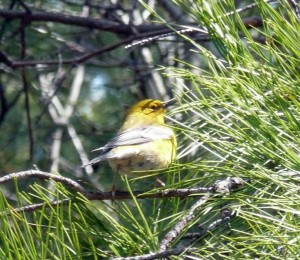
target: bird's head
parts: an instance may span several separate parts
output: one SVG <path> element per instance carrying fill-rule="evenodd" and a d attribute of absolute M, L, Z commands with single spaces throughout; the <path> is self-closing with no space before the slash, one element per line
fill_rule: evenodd
<path fill-rule="evenodd" d="M 151 118 L 159 123 L 164 123 L 164 118 L 166 111 L 166 107 L 167 107 L 175 103 L 176 102 L 175 98 L 168 101 L 163 102 L 159 100 L 150 99 L 146 99 L 139 102 L 129 109 L 128 113 L 127 111 L 126 117 L 134 114 L 145 115 L 145 118 Z"/>

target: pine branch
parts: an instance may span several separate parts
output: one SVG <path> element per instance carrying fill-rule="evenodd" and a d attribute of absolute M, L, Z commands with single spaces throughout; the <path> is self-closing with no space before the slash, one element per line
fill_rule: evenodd
<path fill-rule="evenodd" d="M 50 179 L 54 181 L 62 183 L 65 186 L 70 188 L 86 197 L 89 200 L 97 200 L 101 201 L 106 200 L 118 200 L 131 199 L 132 197 L 131 193 L 124 191 L 106 192 L 100 191 L 94 192 L 86 189 L 81 185 L 75 181 L 65 177 L 48 173 L 38 170 L 29 170 L 16 173 L 12 173 L 0 178 L 0 183 L 6 183 L 14 179 L 18 180 L 22 180 L 30 178 L 36 178 L 44 180 L 46 179 Z M 214 185 L 210 187 L 206 187 L 183 189 L 169 189 L 153 191 L 133 191 L 133 195 L 138 199 L 155 198 L 165 198 L 176 197 L 183 198 L 191 196 L 203 196 L 204 193 L 224 193 L 228 192 L 232 189 L 236 189 L 242 187 L 245 183 L 242 179 L 236 178 L 228 178 L 223 181 L 217 181 Z M 16 208 L 15 211 L 20 211 L 31 212 L 35 210 L 39 209 L 45 206 L 53 205 L 53 206 L 65 203 L 69 201 L 69 198 L 64 200 L 55 201 L 48 203 L 41 203 L 25 206 L 21 208 Z M 206 194 L 200 201 L 206 200 Z"/>

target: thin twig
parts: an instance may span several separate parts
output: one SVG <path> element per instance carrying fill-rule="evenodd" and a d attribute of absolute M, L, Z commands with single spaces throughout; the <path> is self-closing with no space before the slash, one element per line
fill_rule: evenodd
<path fill-rule="evenodd" d="M 295 13 L 295 15 L 299 22 L 300 20 L 300 4 L 298 0 L 298 2 L 294 0 L 290 0 L 288 1 L 291 6 L 293 9 Z"/>
<path fill-rule="evenodd" d="M 49 106 L 52 104 L 52 100 L 56 97 L 58 92 L 66 78 L 66 76 L 70 74 L 72 69 L 73 69 L 73 66 L 68 66 L 68 68 L 64 71 L 59 67 L 54 79 L 53 84 L 53 89 L 50 88 L 50 84 L 46 84 L 46 79 L 44 82 L 44 86 L 42 83 L 41 86 L 42 99 L 44 102 L 44 107 L 40 113 L 40 114 L 36 116 L 35 126 L 36 125 L 38 125 L 40 120 L 41 120 L 45 113 L 49 110 Z M 40 82 L 43 77 L 44 76 L 40 76 Z"/>
<path fill-rule="evenodd" d="M 186 34 L 190 33 L 199 32 L 203 33 L 204 37 L 207 37 L 202 39 L 209 40 L 210 40 L 210 36 L 208 36 L 208 34 L 205 30 L 198 28 L 187 28 L 189 29 L 176 30 L 160 34 L 155 35 L 151 37 L 146 37 L 140 40 L 133 41 L 125 46 L 125 49 L 128 49 L 136 46 L 145 44 L 150 43 L 156 40 L 165 38 L 167 37 L 176 35 L 181 34 Z"/>
<path fill-rule="evenodd" d="M 64 110 L 63 117 L 61 114 L 61 117 L 65 120 L 68 133 L 72 141 L 76 151 L 79 156 L 82 163 L 82 164 L 86 164 L 89 160 L 87 155 L 84 149 L 81 141 L 77 134 L 75 129 L 70 122 L 70 118 L 73 116 L 74 108 L 78 100 L 80 92 L 83 82 L 85 70 L 85 66 L 83 65 L 79 65 L 76 69 L 76 74 L 73 81 L 71 88 L 71 90 Z M 92 175 L 93 173 L 93 169 L 90 165 L 84 169 L 88 175 Z"/>
<path fill-rule="evenodd" d="M 29 160 L 31 161 L 33 158 L 33 151 L 34 145 L 32 129 L 31 117 L 29 99 L 29 95 L 28 84 L 26 76 L 26 68 L 22 67 L 21 73 L 23 84 L 23 89 L 25 96 L 25 108 L 27 121 L 27 125 L 29 140 Z M 26 25 L 21 24 L 21 32 L 20 36 L 21 48 L 21 60 L 25 59 L 26 52 L 26 48 L 25 31 Z"/>
<path fill-rule="evenodd" d="M 136 256 L 130 257 L 123 257 L 111 258 L 111 260 L 152 260 L 161 258 L 165 258 L 171 256 L 180 255 L 188 253 L 192 253 L 197 250 L 195 249 L 197 248 L 187 247 L 177 247 L 179 248 L 171 249 L 166 249 L 162 251 Z M 186 234 L 183 238 L 187 238 L 192 239 L 191 243 L 208 232 L 213 230 L 219 226 L 227 222 L 236 215 L 232 212 L 231 211 L 227 211 L 227 212 L 222 218 L 217 220 L 213 222 L 204 230 L 200 232 L 196 233 L 190 233 Z M 203 201 L 202 200 L 200 204 L 202 204 Z M 198 203 L 196 206 L 200 206 Z M 178 225 L 175 226 L 178 227 Z"/>
<path fill-rule="evenodd" d="M 50 154 L 51 162 L 50 172 L 58 172 L 59 170 L 60 154 L 62 142 L 62 138 L 64 130 L 65 129 L 61 126 L 58 126 L 52 135 L 51 152 Z"/>
<path fill-rule="evenodd" d="M 22 0 L 18 0 L 18 1 L 22 7 L 23 7 L 27 14 L 31 14 L 31 10 L 29 8 Z"/>
<path fill-rule="evenodd" d="M 40 179 L 51 179 L 53 180 L 61 183 L 68 187 L 72 188 L 74 190 L 83 194 L 83 195 L 87 193 L 87 192 L 84 187 L 81 186 L 81 185 L 74 181 L 68 178 L 63 177 L 59 175 L 52 174 L 38 170 L 30 170 L 26 171 L 23 171 L 9 174 L 0 178 L 0 183 L 5 183 L 13 180 L 14 179 L 20 180 L 25 179 L 32 178 L 32 177 Z"/>
<path fill-rule="evenodd" d="M 84 149 L 81 141 L 75 129 L 72 124 L 68 124 L 67 127 L 67 129 L 68 133 L 79 156 L 83 165 L 88 163 L 89 161 L 88 157 Z M 87 166 L 86 168 L 85 166 L 85 170 L 87 174 L 87 175 L 91 176 L 93 174 L 93 170 L 92 166 Z"/>
<path fill-rule="evenodd" d="M 8 215 L 12 213 L 10 212 L 32 212 L 38 209 L 40 209 L 44 207 L 52 207 L 68 203 L 69 202 L 73 200 L 70 198 L 66 198 L 66 199 L 51 201 L 53 202 L 46 202 L 38 203 L 21 207 L 17 208 L 12 209 L 14 210 L 9 210 L 0 212 L 0 216 Z"/>
<path fill-rule="evenodd" d="M 233 11 L 231 11 L 223 15 L 218 16 L 218 18 L 226 17 L 234 14 L 237 13 L 245 12 L 245 11 L 253 9 L 259 5 L 256 3 L 252 3 L 250 4 L 249 4 L 241 8 L 239 8 Z M 264 0 L 265 3 L 276 2 L 278 1 L 276 0 Z"/>
<path fill-rule="evenodd" d="M 140 40 L 135 41 L 125 46 L 125 50 L 136 46 L 141 45 L 148 43 L 150 43 L 156 40 L 161 39 L 178 34 L 182 34 L 193 33 L 198 31 L 204 33 L 204 39 L 202 36 L 201 41 L 208 40 L 210 40 L 210 36 L 208 34 L 204 29 L 196 28 L 189 28 L 187 29 L 183 29 L 179 30 L 175 29 L 171 30 L 167 33 L 157 34 L 152 37 L 146 37 Z M 255 26 L 261 26 L 262 24 L 262 19 L 258 17 L 249 17 L 243 19 L 243 23 L 247 28 Z M 220 20 L 223 16 L 224 17 L 230 16 L 236 13 L 240 13 L 254 8 L 257 7 L 257 3 L 252 3 L 244 7 L 234 10 L 219 16 L 218 17 Z M 168 8 L 169 12 L 171 9 L 172 4 L 170 4 L 167 0 L 165 4 L 163 1 L 163 6 Z M 277 1 L 275 0 L 265 0 L 266 3 Z M 178 10 L 172 8 L 172 12 L 176 12 L 177 13 Z M 180 13 L 177 14 L 178 15 L 174 15 L 174 17 L 179 16 L 180 18 Z"/>
<path fill-rule="evenodd" d="M 169 256 L 174 256 L 181 255 L 185 253 L 191 253 L 194 251 L 196 251 L 196 248 L 179 247 L 179 248 L 172 249 L 166 250 L 162 252 L 156 252 L 142 255 L 138 256 L 127 257 L 123 257 L 109 258 L 112 260 L 145 260 L 164 259 L 168 259 Z"/>
<path fill-rule="evenodd" d="M 171 244 L 182 232 L 195 218 L 201 209 L 202 205 L 206 203 L 212 194 L 213 193 L 217 193 L 226 194 L 235 189 L 241 188 L 245 183 L 245 181 L 239 178 L 235 177 L 228 177 L 227 179 L 215 182 L 212 187 L 211 191 L 201 198 L 192 206 L 188 212 L 165 236 L 162 240 L 160 245 L 159 252 L 165 251 Z"/>
<path fill-rule="evenodd" d="M 209 232 L 213 231 L 214 230 L 218 227 L 224 224 L 229 222 L 235 215 L 236 217 L 236 212 L 229 210 L 231 209 L 227 209 L 222 211 L 222 217 L 214 221 L 209 225 L 205 228 L 202 228 L 200 232 L 190 233 L 185 234 L 182 238 L 183 239 L 191 239 L 190 244 L 191 244 L 196 240 L 200 238 Z"/>
<path fill-rule="evenodd" d="M 46 65 L 69 64 L 79 64 L 84 62 L 93 57 L 109 51 L 113 50 L 122 46 L 130 43 L 136 40 L 144 38 L 151 37 L 157 34 L 163 34 L 171 31 L 169 30 L 171 29 L 162 29 L 162 30 L 131 36 L 125 39 L 113 44 L 105 46 L 97 50 L 80 56 L 73 59 L 42 61 L 44 60 L 22 61 L 13 61 L 7 54 L 0 50 L 0 61 L 13 68 L 18 68 L 27 66 Z"/>
<path fill-rule="evenodd" d="M 225 180 L 215 182 L 215 183 L 206 194 L 197 201 L 188 212 L 165 236 L 162 240 L 160 246 L 159 251 L 157 252 L 142 255 L 131 257 L 126 257 L 110 258 L 113 260 L 150 260 L 154 259 L 165 258 L 174 255 L 181 255 L 185 253 L 191 253 L 197 250 L 195 248 L 187 247 L 180 247 L 173 249 L 167 249 L 171 244 L 182 232 L 186 227 L 188 227 L 195 218 L 201 209 L 203 205 L 207 202 L 211 195 L 216 192 L 222 193 L 226 193 L 234 189 L 239 188 L 245 184 L 245 181 L 239 178 L 235 177 L 231 178 L 230 177 Z M 226 209 L 223 213 L 222 218 L 211 223 L 203 232 L 191 235 L 187 238 L 195 239 L 200 234 L 201 236 L 205 233 L 214 229 L 218 226 L 229 221 L 236 214 Z"/>
<path fill-rule="evenodd" d="M 33 11 L 29 14 L 25 11 L 14 10 L 0 9 L 0 17 L 8 19 L 25 19 L 29 22 L 49 22 L 60 23 L 75 26 L 83 27 L 91 29 L 96 29 L 100 30 L 114 33 L 122 35 L 128 35 L 132 33 L 132 29 L 130 25 L 118 23 L 103 19 L 87 17 L 83 17 L 79 16 L 60 13 L 40 11 Z M 165 25 L 153 24 L 147 24 L 145 25 L 135 26 L 137 32 L 146 33 L 160 30 L 165 28 Z"/>
<path fill-rule="evenodd" d="M 0 113 L 0 125 L 3 122 L 8 111 L 8 104 L 5 94 L 5 89 L 1 82 L 0 83 L 0 108 L 1 106 Z"/>
<path fill-rule="evenodd" d="M 160 244 L 159 252 L 163 252 L 167 250 L 167 249 L 171 244 L 174 240 L 174 239 L 178 237 L 187 226 L 192 222 L 203 205 L 207 202 L 210 197 L 210 194 L 208 193 L 197 201 L 183 218 L 165 235 Z"/>
<path fill-rule="evenodd" d="M 4 118 L 6 117 L 9 112 L 14 106 L 18 101 L 20 97 L 21 97 L 23 92 L 22 91 L 18 91 L 17 93 L 12 99 L 9 103 L 5 103 L 8 102 L 5 97 L 5 89 L 1 83 L 0 81 L 0 96 L 1 104 L 0 121 L 0 125 L 4 122 Z"/>

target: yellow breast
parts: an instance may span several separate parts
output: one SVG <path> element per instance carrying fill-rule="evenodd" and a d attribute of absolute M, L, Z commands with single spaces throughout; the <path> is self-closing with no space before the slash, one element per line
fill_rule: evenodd
<path fill-rule="evenodd" d="M 116 147 L 110 151 L 111 155 L 108 161 L 113 170 L 121 174 L 126 174 L 130 176 L 140 176 L 148 174 L 150 170 L 157 170 L 167 168 L 171 163 L 175 156 L 176 148 L 175 137 L 174 140 L 158 140 L 136 145 L 124 146 Z"/>

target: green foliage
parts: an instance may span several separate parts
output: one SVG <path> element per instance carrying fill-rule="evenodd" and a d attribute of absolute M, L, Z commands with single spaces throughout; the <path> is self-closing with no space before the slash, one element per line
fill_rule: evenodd
<path fill-rule="evenodd" d="M 263 43 L 256 41 L 255 36 L 251 36 L 239 18 L 237 12 L 225 17 L 224 12 L 234 11 L 231 1 L 217 2 L 213 7 L 198 3 L 197 8 L 191 3 L 176 1 L 178 4 L 182 4 L 187 12 L 193 14 L 199 24 L 203 24 L 212 36 L 220 56 L 216 56 L 199 44 L 191 41 L 195 48 L 194 52 L 202 58 L 206 58 L 208 67 L 205 71 L 190 64 L 190 70 L 175 70 L 167 75 L 185 79 L 185 93 L 180 97 L 182 104 L 173 114 L 181 114 L 179 131 L 182 136 L 182 155 L 191 154 L 185 160 L 190 163 L 183 168 L 187 175 L 186 180 L 194 179 L 194 184 L 212 183 L 221 176 L 236 176 L 250 178 L 252 182 L 247 189 L 212 202 L 210 206 L 216 210 L 216 203 L 223 207 L 228 207 L 237 211 L 237 218 L 231 222 L 231 228 L 218 234 L 214 233 L 201 242 L 200 255 L 208 257 L 249 258 L 249 259 L 266 257 L 281 258 L 297 258 L 299 250 L 298 234 L 299 228 L 299 196 L 298 192 L 300 163 L 299 128 L 300 111 L 299 76 L 300 54 L 299 43 L 299 22 L 287 2 L 279 3 L 276 9 L 263 1 L 258 2 L 258 10 L 264 23 L 263 29 L 253 31 L 266 39 Z M 245 33 L 240 36 L 234 33 L 239 31 Z M 200 216 L 199 223 L 206 217 Z"/>

